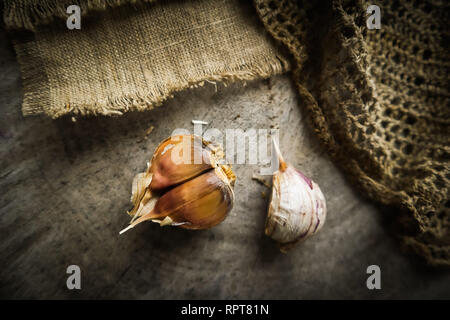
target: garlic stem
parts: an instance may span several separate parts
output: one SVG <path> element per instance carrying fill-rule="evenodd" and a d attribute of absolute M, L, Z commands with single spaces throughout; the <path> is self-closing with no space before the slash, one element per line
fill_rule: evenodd
<path fill-rule="evenodd" d="M 278 145 L 275 140 L 273 136 L 272 139 L 272 141 L 276 154 L 278 158 L 279 164 L 279 168 L 278 170 L 282 172 L 286 170 L 287 166 L 286 162 L 285 162 L 283 157 L 278 146 Z"/>

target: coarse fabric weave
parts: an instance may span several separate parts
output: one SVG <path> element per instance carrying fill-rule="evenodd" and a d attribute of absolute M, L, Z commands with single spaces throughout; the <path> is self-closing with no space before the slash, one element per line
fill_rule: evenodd
<path fill-rule="evenodd" d="M 15 38 L 15 47 L 21 67 L 24 87 L 23 115 L 32 115 L 44 113 L 53 118 L 65 115 L 118 115 L 131 110 L 147 110 L 159 105 L 175 92 L 190 87 L 201 85 L 206 81 L 215 82 L 219 81 L 226 82 L 264 78 L 281 73 L 288 69 L 288 62 L 279 52 L 259 21 L 251 4 L 243 5 L 237 0 L 199 0 L 183 2 L 171 1 L 158 4 L 125 5 L 82 17 L 81 30 L 67 30 L 65 19 L 57 19 L 52 23 L 21 34 Z"/>
<path fill-rule="evenodd" d="M 78 5 L 83 16 L 92 11 L 102 11 L 106 9 L 117 7 L 121 5 L 128 4 L 144 3 L 146 2 L 151 3 L 158 0 L 4 0 L 5 6 L 3 14 L 4 20 L 8 28 L 15 29 L 24 29 L 36 31 L 38 26 L 49 24 L 58 18 L 66 20 L 68 16 L 67 8 L 72 5 Z"/>
<path fill-rule="evenodd" d="M 416 1 L 380 1 L 381 29 L 366 28 L 367 8 L 374 3 L 370 1 L 340 0 L 329 1 L 255 0 L 255 6 L 268 31 L 288 49 L 294 59 L 293 76 L 303 104 L 308 109 L 317 134 L 335 161 L 364 194 L 380 203 L 399 208 L 394 211 L 403 226 L 399 235 L 407 246 L 423 257 L 432 265 L 450 266 L 450 202 L 449 198 L 450 170 L 449 164 L 450 154 L 449 51 L 449 1 L 420 2 Z"/>

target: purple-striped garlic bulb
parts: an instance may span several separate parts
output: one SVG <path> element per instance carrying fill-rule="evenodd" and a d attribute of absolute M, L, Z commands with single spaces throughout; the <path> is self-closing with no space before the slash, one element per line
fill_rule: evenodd
<path fill-rule="evenodd" d="M 324 195 L 317 184 L 291 165 L 287 164 L 284 160 L 275 141 L 273 142 L 279 162 L 279 169 L 274 173 L 271 198 L 265 227 L 265 234 L 275 240 L 280 244 L 280 251 L 285 252 L 298 242 L 304 240 L 314 234 L 322 228 L 326 218 L 326 203 Z"/>

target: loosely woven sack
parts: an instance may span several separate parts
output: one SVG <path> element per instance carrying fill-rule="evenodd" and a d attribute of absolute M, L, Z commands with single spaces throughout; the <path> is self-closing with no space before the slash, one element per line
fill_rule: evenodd
<path fill-rule="evenodd" d="M 294 59 L 293 76 L 304 105 L 308 109 L 317 134 L 333 158 L 362 193 L 380 203 L 395 207 L 387 210 L 390 217 L 399 217 L 398 233 L 406 246 L 425 258 L 429 264 L 437 266 L 450 266 L 450 202 L 449 197 L 450 175 L 450 151 L 449 36 L 450 3 L 446 1 L 419 2 L 405 1 L 377 1 L 381 8 L 381 30 L 366 28 L 366 9 L 373 3 L 369 1 L 343 0 L 300 1 L 294 0 L 255 0 L 255 6 L 266 27 L 277 40 L 287 47 Z"/>
<path fill-rule="evenodd" d="M 284 72 L 288 67 L 288 62 L 278 51 L 258 19 L 251 4 L 243 4 L 236 0 L 198 0 L 194 1 L 164 1 L 155 5 L 144 3 L 138 6 L 125 5 L 108 10 L 93 12 L 83 17 L 80 30 L 68 30 L 65 20 L 57 19 L 48 25 L 33 27 L 35 32 L 25 32 L 15 38 L 15 47 L 22 72 L 24 90 L 23 115 L 34 115 L 44 113 L 53 118 L 68 114 L 73 116 L 90 114 L 115 115 L 132 110 L 147 110 L 160 104 L 176 91 L 202 84 L 206 81 L 214 82 L 218 81 L 251 80 L 257 78 L 265 78 Z M 17 18 L 25 15 L 12 14 L 14 8 L 5 11 L 5 20 L 15 27 L 28 24 Z M 55 1 L 42 1 L 48 5 Z M 43 24 L 46 19 L 37 21 Z"/>

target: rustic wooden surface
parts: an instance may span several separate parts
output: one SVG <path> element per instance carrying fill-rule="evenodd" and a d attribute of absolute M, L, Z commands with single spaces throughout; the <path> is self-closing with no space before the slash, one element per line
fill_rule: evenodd
<path fill-rule="evenodd" d="M 288 75 L 275 77 L 269 81 L 254 81 L 243 87 L 241 83 L 228 87 L 212 85 L 178 94 L 159 109 L 143 113 L 132 113 L 116 118 L 104 117 L 81 119 L 74 123 L 68 118 L 53 120 L 43 117 L 23 118 L 20 111 L 22 97 L 21 80 L 13 49 L 5 34 L 0 32 L 0 247 L 0 298 L 134 298 L 145 299 L 214 298 L 269 299 L 364 298 L 450 298 L 450 274 L 424 268 L 415 258 L 401 253 L 398 243 L 388 231 L 386 217 L 382 210 L 364 200 L 348 184 L 317 143 L 301 109 Z M 146 223 L 121 236 L 117 232 L 127 224 L 132 176 L 143 170 L 156 145 L 176 128 L 192 128 L 191 119 L 207 120 L 214 128 L 255 128 L 268 129 L 272 125 L 281 129 L 281 147 L 287 159 L 320 184 L 328 202 L 328 219 L 322 231 L 287 254 L 281 254 L 274 243 L 263 235 L 267 201 L 260 194 L 266 188 L 250 178 L 258 170 L 258 166 L 238 165 L 234 166 L 237 176 L 235 208 L 221 225 L 206 231 L 189 231 Z M 369 291 L 366 287 L 366 267 L 372 264 L 380 265 L 382 274 L 382 290 Z M 80 265 L 82 274 L 82 290 L 69 291 L 66 287 L 66 267 L 73 264 Z M 156 129 L 144 140 L 145 132 L 152 124 Z"/>

